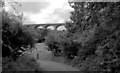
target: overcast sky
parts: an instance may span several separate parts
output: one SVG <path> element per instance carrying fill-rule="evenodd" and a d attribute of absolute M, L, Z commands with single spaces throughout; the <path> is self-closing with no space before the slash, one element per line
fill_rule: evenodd
<path fill-rule="evenodd" d="M 68 1 L 68 0 L 15 0 L 15 1 L 19 1 L 22 6 L 20 9 L 20 11 L 24 14 L 24 18 L 25 18 L 24 24 L 36 24 L 51 23 L 64 23 L 64 22 L 69 20 L 70 16 L 70 13 L 73 9 L 69 6 Z M 8 11 L 11 10 L 9 6 L 7 8 Z M 84 1 L 82 0 L 73 0 L 74 1 Z M 73 1 L 71 0 L 69 0 L 69 1 Z"/>
<path fill-rule="evenodd" d="M 68 1 L 69 0 L 33 0 L 35 1 L 31 0 L 26 0 L 19 3 L 23 6 L 20 8 L 21 13 L 22 12 L 23 12 L 25 20 L 24 23 L 27 24 L 31 24 L 35 23 L 33 24 L 49 23 L 62 23 L 69 20 L 70 14 L 70 13 L 73 9 L 69 6 Z"/>
<path fill-rule="evenodd" d="M 68 1 L 68 0 L 15 0 L 15 1 L 19 1 L 21 3 L 22 7 L 21 6 L 20 11 L 24 13 L 24 17 L 25 19 L 24 23 L 27 24 L 31 24 L 35 23 L 33 24 L 49 23 L 62 23 L 68 20 L 69 20 L 70 15 L 70 11 L 74 10 L 69 6 Z M 69 0 L 70 1 L 85 1 L 83 0 Z M 98 1 L 96 0 L 89 0 L 92 1 Z M 102 0 L 105 1 L 111 1 L 109 0 Z M 12 10 L 10 9 L 8 8 L 8 10 Z M 101 0 L 97 0 L 99 1 Z M 111 0 L 113 1 L 115 0 Z"/>
<path fill-rule="evenodd" d="M 73 10 L 69 5 L 68 0 L 16 0 L 14 1 L 19 1 L 19 3 L 23 6 L 21 7 L 20 7 L 19 11 L 23 13 L 25 19 L 24 24 L 37 24 L 52 23 L 63 23 L 69 20 L 70 16 L 70 12 Z M 9 5 L 7 5 L 6 10 L 8 11 L 12 11 L 12 10 Z M 66 27 L 62 26 L 58 29 L 60 30 L 65 29 L 65 28 Z M 49 28 L 53 29 L 55 28 L 51 27 Z"/>
<path fill-rule="evenodd" d="M 20 11 L 24 13 L 24 17 L 25 19 L 24 23 L 27 24 L 31 24 L 35 23 L 33 24 L 49 23 L 62 23 L 68 20 L 69 20 L 70 15 L 70 11 L 74 10 L 69 6 L 68 1 L 68 0 L 15 0 L 15 1 L 19 1 L 21 3 L 22 7 L 21 6 Z M 86 1 L 84 0 L 69 0 L 70 1 L 78 1 L 76 2 L 81 1 Z M 100 0 L 89 0 L 92 1 L 102 1 Z M 105 1 L 112 1 L 110 0 L 102 0 Z M 8 10 L 12 10 L 9 8 L 8 6 Z M 113 1 L 115 0 L 111 0 Z"/>

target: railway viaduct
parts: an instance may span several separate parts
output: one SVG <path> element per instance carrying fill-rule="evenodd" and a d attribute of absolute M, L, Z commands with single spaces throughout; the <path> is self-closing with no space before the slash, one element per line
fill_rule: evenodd
<path fill-rule="evenodd" d="M 29 28 L 33 28 L 36 29 L 40 27 L 42 27 L 43 30 L 45 28 L 46 29 L 51 26 L 54 27 L 54 30 L 58 30 L 56 29 L 61 26 L 65 26 L 65 23 L 49 23 L 45 24 L 25 24 L 23 25 Z"/>

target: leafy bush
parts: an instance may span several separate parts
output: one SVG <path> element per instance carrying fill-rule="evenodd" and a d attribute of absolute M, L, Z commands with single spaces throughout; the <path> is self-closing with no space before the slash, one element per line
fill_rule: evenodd
<path fill-rule="evenodd" d="M 37 32 L 37 36 L 36 36 L 38 40 L 36 41 L 39 43 L 41 43 L 45 41 L 45 38 L 49 32 L 49 30 L 47 29 L 39 29 L 35 30 Z"/>
<path fill-rule="evenodd" d="M 16 61 L 13 61 L 13 60 L 9 58 L 8 60 L 8 58 L 4 58 L 3 61 L 3 68 L 2 66 L 3 69 L 1 70 L 9 72 L 10 71 L 40 71 L 41 70 L 39 66 L 39 65 L 34 58 L 27 56 L 23 55 L 25 56 L 20 56 L 19 59 L 18 57 Z"/>
<path fill-rule="evenodd" d="M 36 64 L 35 60 L 32 64 L 31 58 L 27 57 L 29 56 L 24 57 L 23 55 L 21 58 L 21 54 L 26 50 L 29 49 L 29 50 L 33 48 L 35 43 L 33 32 L 32 34 L 26 27 L 22 26 L 22 15 L 18 15 L 18 16 L 14 14 L 7 12 L 3 9 L 0 13 L 2 17 L 2 21 L 0 22 L 2 27 L 2 31 L 1 29 L 2 35 L 2 39 L 0 39 L 0 40 L 2 44 L 2 68 L 3 70 L 1 71 L 17 71 L 36 70 L 36 69 L 39 70 L 36 68 L 39 68 Z"/>
<path fill-rule="evenodd" d="M 71 22 L 67 23 L 66 26 L 68 29 L 68 31 L 79 44 L 81 44 L 81 48 L 80 46 L 78 52 L 78 57 L 73 59 L 73 61 L 72 62 L 78 66 L 79 66 L 80 70 L 85 71 L 102 71 L 102 73 L 109 71 L 109 73 L 114 73 L 112 72 L 119 73 L 120 71 L 118 68 L 120 67 L 120 58 L 119 54 L 120 50 L 118 49 L 120 40 L 119 38 L 120 26 L 120 9 L 119 11 L 120 6 L 120 2 L 80 2 L 74 3 L 74 1 L 72 5 L 71 3 L 71 7 L 75 9 L 72 13 L 71 11 L 71 18 L 70 16 Z M 85 4 L 86 6 L 86 7 L 84 6 Z"/>
<path fill-rule="evenodd" d="M 46 37 L 45 43 L 48 45 L 50 50 L 54 52 L 53 53 L 57 56 L 57 55 L 61 55 L 65 57 L 67 59 L 73 59 L 76 55 L 77 57 L 78 50 L 81 45 L 79 43 L 71 41 L 76 37 L 69 37 L 67 31 L 63 32 L 65 31 L 51 31 L 51 33 L 50 31 Z"/>
<path fill-rule="evenodd" d="M 48 45 L 49 49 L 49 50 L 53 51 L 56 56 L 62 53 L 60 52 L 63 50 L 64 46 L 62 45 L 64 41 L 65 42 L 67 40 L 65 34 L 66 36 L 66 32 L 59 31 L 51 30 L 47 35 L 45 39 L 45 43 Z"/>
<path fill-rule="evenodd" d="M 2 18 L 2 44 L 3 48 L 2 52 L 3 56 L 2 54 L 3 57 L 8 56 L 12 56 L 15 60 L 20 53 L 18 52 L 19 50 L 24 51 L 28 46 L 29 45 L 32 47 L 34 47 L 34 40 L 31 35 L 30 32 L 29 32 L 23 28 L 22 24 L 18 21 L 20 20 L 16 18 L 19 18 L 14 15 L 13 16 L 9 16 L 9 14 L 5 12 L 4 11 Z M 9 52 L 7 56 L 6 52 Z M 25 48 L 22 48 L 23 47 Z"/>

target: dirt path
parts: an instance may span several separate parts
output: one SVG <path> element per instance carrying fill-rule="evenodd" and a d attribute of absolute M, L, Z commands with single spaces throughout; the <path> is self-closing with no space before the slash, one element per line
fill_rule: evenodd
<path fill-rule="evenodd" d="M 39 60 L 37 61 L 40 63 L 40 67 L 41 67 L 43 71 L 79 71 L 77 68 L 69 66 L 64 64 L 51 61 Z"/>
<path fill-rule="evenodd" d="M 41 67 L 43 71 L 79 71 L 77 68 L 67 65 L 61 63 L 55 62 L 51 60 L 53 57 L 52 52 L 47 50 L 47 46 L 43 43 L 40 43 L 36 45 L 37 51 L 39 54 L 39 60 L 38 58 L 37 62 L 40 63 L 40 67 Z M 36 52 L 35 51 L 33 52 L 34 56 L 36 56 Z"/>

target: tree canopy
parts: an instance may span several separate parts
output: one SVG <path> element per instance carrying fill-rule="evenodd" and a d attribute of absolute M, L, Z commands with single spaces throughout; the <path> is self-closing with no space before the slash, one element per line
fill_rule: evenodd
<path fill-rule="evenodd" d="M 71 12 L 71 18 L 70 16 L 71 22 L 66 22 L 66 28 L 68 29 L 69 35 L 73 37 L 74 38 L 73 41 L 74 41 L 81 44 L 82 47 L 77 51 L 75 52 L 78 52 L 78 59 L 82 61 L 83 59 L 83 62 L 77 64 L 82 64 L 80 68 L 82 69 L 80 70 L 90 70 L 105 71 L 109 71 L 109 69 L 111 73 L 113 72 L 117 72 L 118 73 L 120 71 L 118 70 L 119 66 L 118 65 L 120 64 L 119 62 L 120 58 L 118 53 L 120 52 L 119 48 L 117 47 L 120 47 L 119 43 L 120 41 L 119 37 L 120 29 L 120 2 L 73 2 L 69 4 L 75 10 Z M 86 63 L 90 63 L 90 67 L 88 64 Z M 100 59 L 102 60 L 98 60 L 98 58 Z M 91 66 L 92 64 L 92 68 Z M 95 68 L 97 69 L 94 69 Z"/>

